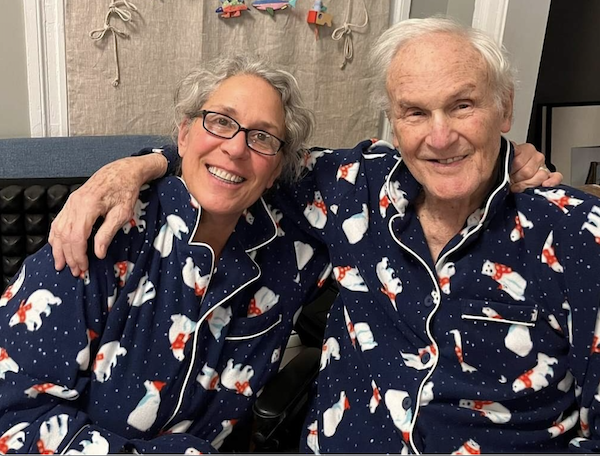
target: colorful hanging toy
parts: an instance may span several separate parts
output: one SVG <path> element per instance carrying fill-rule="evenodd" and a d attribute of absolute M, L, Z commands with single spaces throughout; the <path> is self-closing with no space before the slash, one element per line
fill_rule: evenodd
<path fill-rule="evenodd" d="M 221 0 L 221 5 L 215 12 L 220 14 L 220 17 L 224 19 L 234 17 L 240 17 L 242 11 L 248 10 L 248 8 L 243 0 Z"/>
<path fill-rule="evenodd" d="M 295 7 L 296 0 L 281 0 L 277 1 L 267 0 L 257 0 L 252 2 L 252 6 L 261 11 L 266 11 L 273 18 L 275 11 L 284 10 L 289 6 Z"/>
<path fill-rule="evenodd" d="M 308 12 L 307 19 L 307 23 L 317 26 L 327 25 L 327 26 L 331 27 L 333 18 L 331 14 L 326 13 L 327 8 L 322 5 L 322 0 L 315 0 L 312 8 Z M 315 27 L 315 36 L 318 40 L 318 27 Z"/>

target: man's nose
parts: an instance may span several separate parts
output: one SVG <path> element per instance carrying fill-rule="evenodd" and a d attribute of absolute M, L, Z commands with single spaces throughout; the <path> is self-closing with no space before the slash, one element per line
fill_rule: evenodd
<path fill-rule="evenodd" d="M 431 116 L 430 122 L 431 124 L 429 133 L 427 137 L 427 144 L 434 149 L 446 149 L 458 139 L 458 133 L 454 130 L 452 119 L 449 119 L 447 115 L 442 113 L 437 113 Z"/>
<path fill-rule="evenodd" d="M 223 141 L 222 150 L 233 159 L 242 159 L 247 157 L 250 153 L 249 149 L 247 145 L 246 136 L 247 132 L 240 130 L 231 138 Z"/>

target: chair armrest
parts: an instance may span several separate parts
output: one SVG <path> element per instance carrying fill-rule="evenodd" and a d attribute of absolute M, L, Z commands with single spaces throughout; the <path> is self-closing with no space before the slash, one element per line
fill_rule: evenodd
<path fill-rule="evenodd" d="M 319 372 L 321 350 L 314 347 L 308 347 L 301 352 L 268 382 L 253 406 L 256 429 L 253 437 L 257 445 L 262 446 L 272 438 L 280 426 L 287 418 L 291 419 L 307 404 L 309 391 Z"/>

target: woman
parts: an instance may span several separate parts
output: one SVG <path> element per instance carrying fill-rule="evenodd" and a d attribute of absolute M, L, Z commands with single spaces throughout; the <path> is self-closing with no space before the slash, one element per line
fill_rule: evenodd
<path fill-rule="evenodd" d="M 259 389 L 278 368 L 296 310 L 315 291 L 318 280 L 329 272 L 325 252 L 302 235 L 261 198 L 279 176 L 292 180 L 299 174 L 301 151 L 313 125 L 311 114 L 302 104 L 296 82 L 290 74 L 242 57 L 213 62 L 191 72 L 179 85 L 175 97 L 178 151 L 182 159 L 181 176 L 160 180 L 140 193 L 133 217 L 111 242 L 105 259 L 91 259 L 89 271 L 79 277 L 55 271 L 49 246 L 27 260 L 0 302 L 0 451 L 114 453 L 125 451 L 171 453 L 215 451 L 237 421 L 245 417 Z"/>

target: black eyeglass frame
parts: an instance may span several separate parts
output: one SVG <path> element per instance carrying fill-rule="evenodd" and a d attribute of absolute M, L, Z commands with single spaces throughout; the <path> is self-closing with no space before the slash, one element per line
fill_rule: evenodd
<path fill-rule="evenodd" d="M 199 112 L 202 117 L 202 127 L 209 133 L 223 139 L 233 139 L 240 131 L 245 133 L 246 145 L 254 152 L 264 156 L 276 156 L 285 145 L 285 141 L 266 131 L 258 129 L 250 129 L 242 127 L 236 120 L 229 116 L 219 112 L 206 110 L 202 110 Z M 232 121 L 238 128 L 234 134 L 228 137 L 213 132 L 208 129 L 205 124 L 206 116 L 208 114 L 215 114 L 226 118 Z M 274 138 L 279 141 L 279 146 L 275 153 L 267 153 L 256 150 L 249 143 L 249 132 L 258 132 L 266 134 Z"/>

